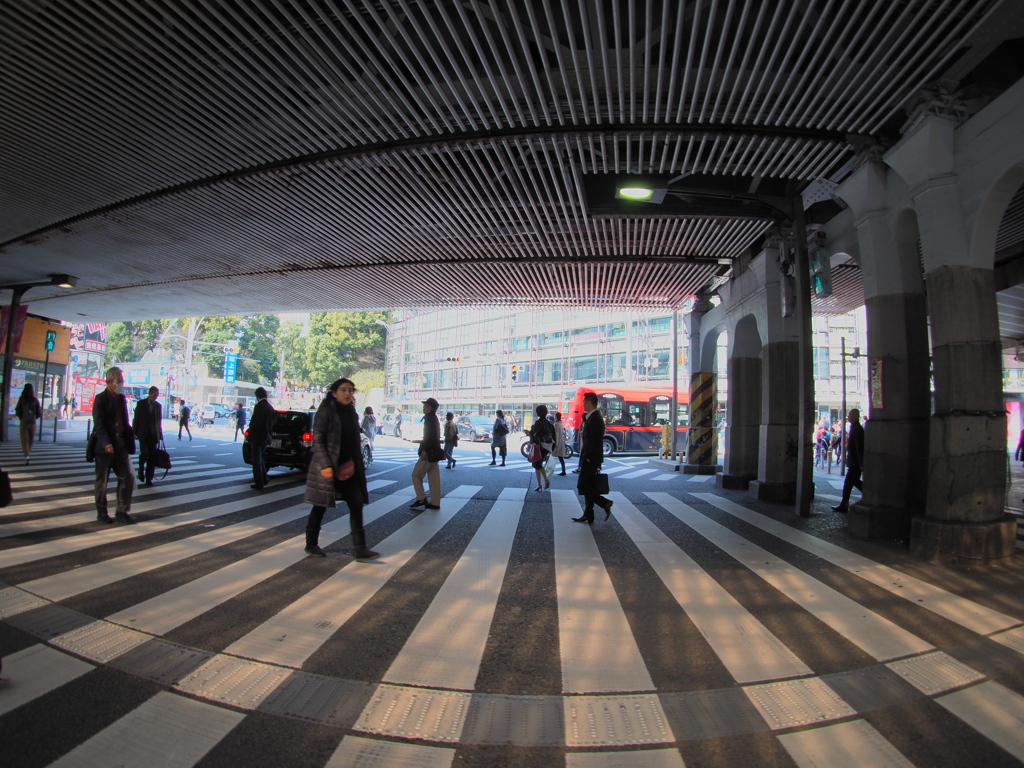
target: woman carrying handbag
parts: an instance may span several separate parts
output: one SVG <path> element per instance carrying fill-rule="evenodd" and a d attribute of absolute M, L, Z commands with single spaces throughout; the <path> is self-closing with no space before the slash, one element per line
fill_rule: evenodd
<path fill-rule="evenodd" d="M 545 464 L 555 442 L 555 433 L 554 426 L 547 418 L 548 411 L 546 406 L 542 404 L 537 406 L 536 411 L 537 419 L 529 431 L 530 439 L 532 444 L 529 459 L 535 471 L 536 481 L 535 491 L 549 488 L 550 484 L 545 471 Z"/>

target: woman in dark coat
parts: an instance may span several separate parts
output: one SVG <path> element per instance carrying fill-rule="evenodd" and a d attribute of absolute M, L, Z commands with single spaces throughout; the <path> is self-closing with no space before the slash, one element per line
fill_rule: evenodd
<path fill-rule="evenodd" d="M 355 387 L 352 381 L 343 377 L 333 383 L 315 415 L 313 427 L 313 450 L 307 480 L 304 500 L 313 505 L 307 522 L 305 552 L 311 556 L 324 557 L 326 553 L 317 545 L 323 518 L 327 507 L 335 507 L 339 496 L 348 505 L 354 557 L 358 560 L 376 559 L 380 554 L 366 547 L 362 508 L 369 500 L 360 439 L 361 429 L 354 402 Z M 352 461 L 352 475 L 344 479 L 339 476 L 339 468 Z"/>
<path fill-rule="evenodd" d="M 541 457 L 539 461 L 532 462 L 537 485 L 535 491 L 550 488 L 550 483 L 546 475 L 546 464 L 549 455 L 554 446 L 555 438 L 554 426 L 547 418 L 548 408 L 542 404 L 537 406 L 535 411 L 537 418 L 529 432 L 530 442 L 541 446 Z"/>

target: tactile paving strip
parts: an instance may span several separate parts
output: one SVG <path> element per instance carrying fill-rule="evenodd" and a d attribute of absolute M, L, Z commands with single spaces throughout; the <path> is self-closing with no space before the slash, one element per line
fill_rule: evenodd
<path fill-rule="evenodd" d="M 1024 626 L 1015 628 L 996 634 L 990 636 L 990 639 L 999 643 L 1019 653 L 1024 654 Z"/>
<path fill-rule="evenodd" d="M 470 708 L 460 741 L 464 744 L 514 744 L 533 747 L 542 746 L 562 746 L 565 736 L 562 700 L 557 696 L 514 696 L 491 694 L 477 694 L 472 697 Z"/>
<path fill-rule="evenodd" d="M 564 701 L 566 726 L 565 731 L 565 746 L 576 747 L 647 744 L 674 742 L 675 738 L 657 695 L 623 695 L 566 697 Z"/>
<path fill-rule="evenodd" d="M 724 737 L 767 731 L 766 723 L 741 689 L 721 689 L 707 691 L 664 693 L 659 697 L 674 734 L 679 741 Z"/>
<path fill-rule="evenodd" d="M 183 692 L 248 710 L 256 709 L 294 670 L 218 654 L 179 682 L 175 688 Z"/>
<path fill-rule="evenodd" d="M 134 648 L 152 639 L 152 636 L 104 621 L 95 621 L 89 624 L 53 638 L 51 644 L 99 663 L 106 663 Z"/>
<path fill-rule="evenodd" d="M 0 620 L 26 611 L 46 605 L 48 601 L 17 588 L 11 587 L 0 590 Z"/>
<path fill-rule="evenodd" d="M 889 663 L 885 665 L 927 695 L 934 695 L 973 683 L 984 679 L 984 675 L 940 651 Z"/>
<path fill-rule="evenodd" d="M 381 684 L 377 689 L 354 727 L 357 731 L 398 737 L 455 743 L 459 742 L 471 700 L 472 694 L 464 692 L 438 690 Z"/>
<path fill-rule="evenodd" d="M 28 633 L 41 640 L 46 641 L 97 621 L 93 618 L 76 612 L 54 603 L 46 603 L 40 607 L 17 614 L 6 620 L 7 623 Z"/>
<path fill-rule="evenodd" d="M 274 689 L 258 707 L 259 711 L 301 719 L 347 729 L 351 728 L 372 696 L 377 686 L 370 683 L 338 679 L 299 671 L 292 673 L 287 679 Z"/>
<path fill-rule="evenodd" d="M 819 677 L 744 687 L 744 691 L 773 731 L 814 723 L 819 723 L 856 715 L 856 711 L 844 701 Z"/>
<path fill-rule="evenodd" d="M 165 686 L 172 686 L 209 660 L 214 654 L 174 644 L 159 638 L 151 638 L 150 641 L 134 648 L 119 656 L 110 663 L 111 667 Z"/>

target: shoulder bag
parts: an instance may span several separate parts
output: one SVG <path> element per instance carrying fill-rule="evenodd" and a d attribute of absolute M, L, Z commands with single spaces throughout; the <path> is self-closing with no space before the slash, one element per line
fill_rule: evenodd
<path fill-rule="evenodd" d="M 539 443 L 531 443 L 527 456 L 527 460 L 532 463 L 541 461 L 543 456 L 541 446 Z"/>
<path fill-rule="evenodd" d="M 161 479 L 165 478 L 167 473 L 172 468 L 171 458 L 168 451 L 165 448 L 164 442 L 161 440 L 154 452 L 152 460 L 154 467 L 164 470 L 164 474 Z"/>
<path fill-rule="evenodd" d="M 351 459 L 339 465 L 335 470 L 335 480 L 339 482 L 343 482 L 349 479 L 354 475 L 355 469 L 354 460 Z"/>

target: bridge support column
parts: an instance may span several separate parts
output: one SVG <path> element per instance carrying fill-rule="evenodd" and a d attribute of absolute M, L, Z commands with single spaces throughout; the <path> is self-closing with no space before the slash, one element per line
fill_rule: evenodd
<path fill-rule="evenodd" d="M 1002 400 L 1001 351 L 991 259 L 972 258 L 957 185 L 954 162 L 954 122 L 938 116 L 925 117 L 910 134 L 887 154 L 886 161 L 908 183 L 920 223 L 931 324 L 936 406 L 931 418 L 926 513 L 912 519 L 911 553 L 928 560 L 969 559 L 993 561 L 1011 557 L 1015 551 L 1016 523 L 1004 510 L 1006 448 L 1006 416 Z"/>

